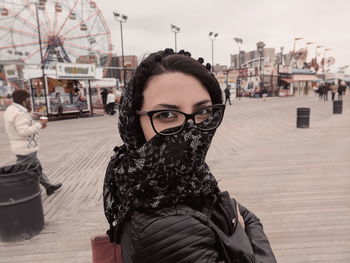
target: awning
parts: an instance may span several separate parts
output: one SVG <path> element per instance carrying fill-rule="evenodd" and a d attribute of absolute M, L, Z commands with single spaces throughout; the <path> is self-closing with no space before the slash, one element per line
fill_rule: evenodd
<path fill-rule="evenodd" d="M 281 78 L 281 80 L 287 83 L 292 83 L 293 82 L 292 78 Z"/>
<path fill-rule="evenodd" d="M 295 74 L 297 75 L 293 75 L 292 80 L 293 78 L 293 82 L 302 81 L 319 81 L 319 78 L 314 75 L 303 75 Z"/>

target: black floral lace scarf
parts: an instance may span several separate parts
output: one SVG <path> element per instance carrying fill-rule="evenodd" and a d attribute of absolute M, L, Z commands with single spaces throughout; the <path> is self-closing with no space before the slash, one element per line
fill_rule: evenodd
<path fill-rule="evenodd" d="M 131 216 L 133 211 L 148 211 L 159 208 L 172 206 L 189 200 L 205 198 L 218 192 L 217 182 L 205 162 L 205 158 L 215 131 L 199 131 L 192 122 L 188 122 L 180 133 L 172 136 L 163 136 L 157 135 L 140 147 L 137 146 L 137 133 L 135 129 L 135 124 L 138 120 L 132 105 L 132 89 L 130 85 L 123 94 L 119 118 L 119 131 L 124 144 L 120 147 L 115 147 L 115 152 L 110 161 L 106 172 L 103 193 L 105 215 L 111 228 L 107 231 L 111 241 L 120 243 L 122 224 Z"/>

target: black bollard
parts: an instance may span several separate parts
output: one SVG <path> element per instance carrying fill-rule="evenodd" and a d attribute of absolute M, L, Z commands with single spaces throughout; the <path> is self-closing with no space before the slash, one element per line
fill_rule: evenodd
<path fill-rule="evenodd" d="M 336 101 L 337 100 L 333 101 L 333 114 L 342 114 L 342 110 L 343 102 L 342 100 L 338 100 Z"/>
<path fill-rule="evenodd" d="M 297 108 L 297 128 L 309 128 L 310 114 L 310 108 Z"/>
<path fill-rule="evenodd" d="M 7 242 L 11 242 L 18 241 L 30 238 L 40 233 L 44 226 L 44 219 L 41 196 L 41 192 L 39 184 L 38 170 L 37 166 L 15 165 L 3 167 L 0 168 L 0 241 Z"/>

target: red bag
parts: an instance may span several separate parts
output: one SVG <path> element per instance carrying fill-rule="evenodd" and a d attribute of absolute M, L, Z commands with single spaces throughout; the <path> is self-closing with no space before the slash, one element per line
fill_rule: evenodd
<path fill-rule="evenodd" d="M 113 243 L 111 243 L 108 236 L 106 235 L 98 235 L 100 236 L 95 236 L 91 238 L 92 256 L 92 262 L 95 263 L 123 263 L 122 258 L 121 249 L 120 245 Z"/>

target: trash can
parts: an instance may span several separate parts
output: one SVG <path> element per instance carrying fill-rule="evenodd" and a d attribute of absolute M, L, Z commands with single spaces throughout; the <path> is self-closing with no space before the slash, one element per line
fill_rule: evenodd
<path fill-rule="evenodd" d="M 297 108 L 297 128 L 309 128 L 310 114 L 310 108 Z"/>
<path fill-rule="evenodd" d="M 333 114 L 342 114 L 343 101 L 341 100 L 334 100 L 333 103 Z"/>
<path fill-rule="evenodd" d="M 41 192 L 39 184 L 38 170 L 37 166 L 19 165 L 10 165 L 12 166 L 0 167 L 0 241 L 6 242 L 10 242 L 28 239 L 40 233 L 44 226 L 44 217 L 41 196 Z"/>

